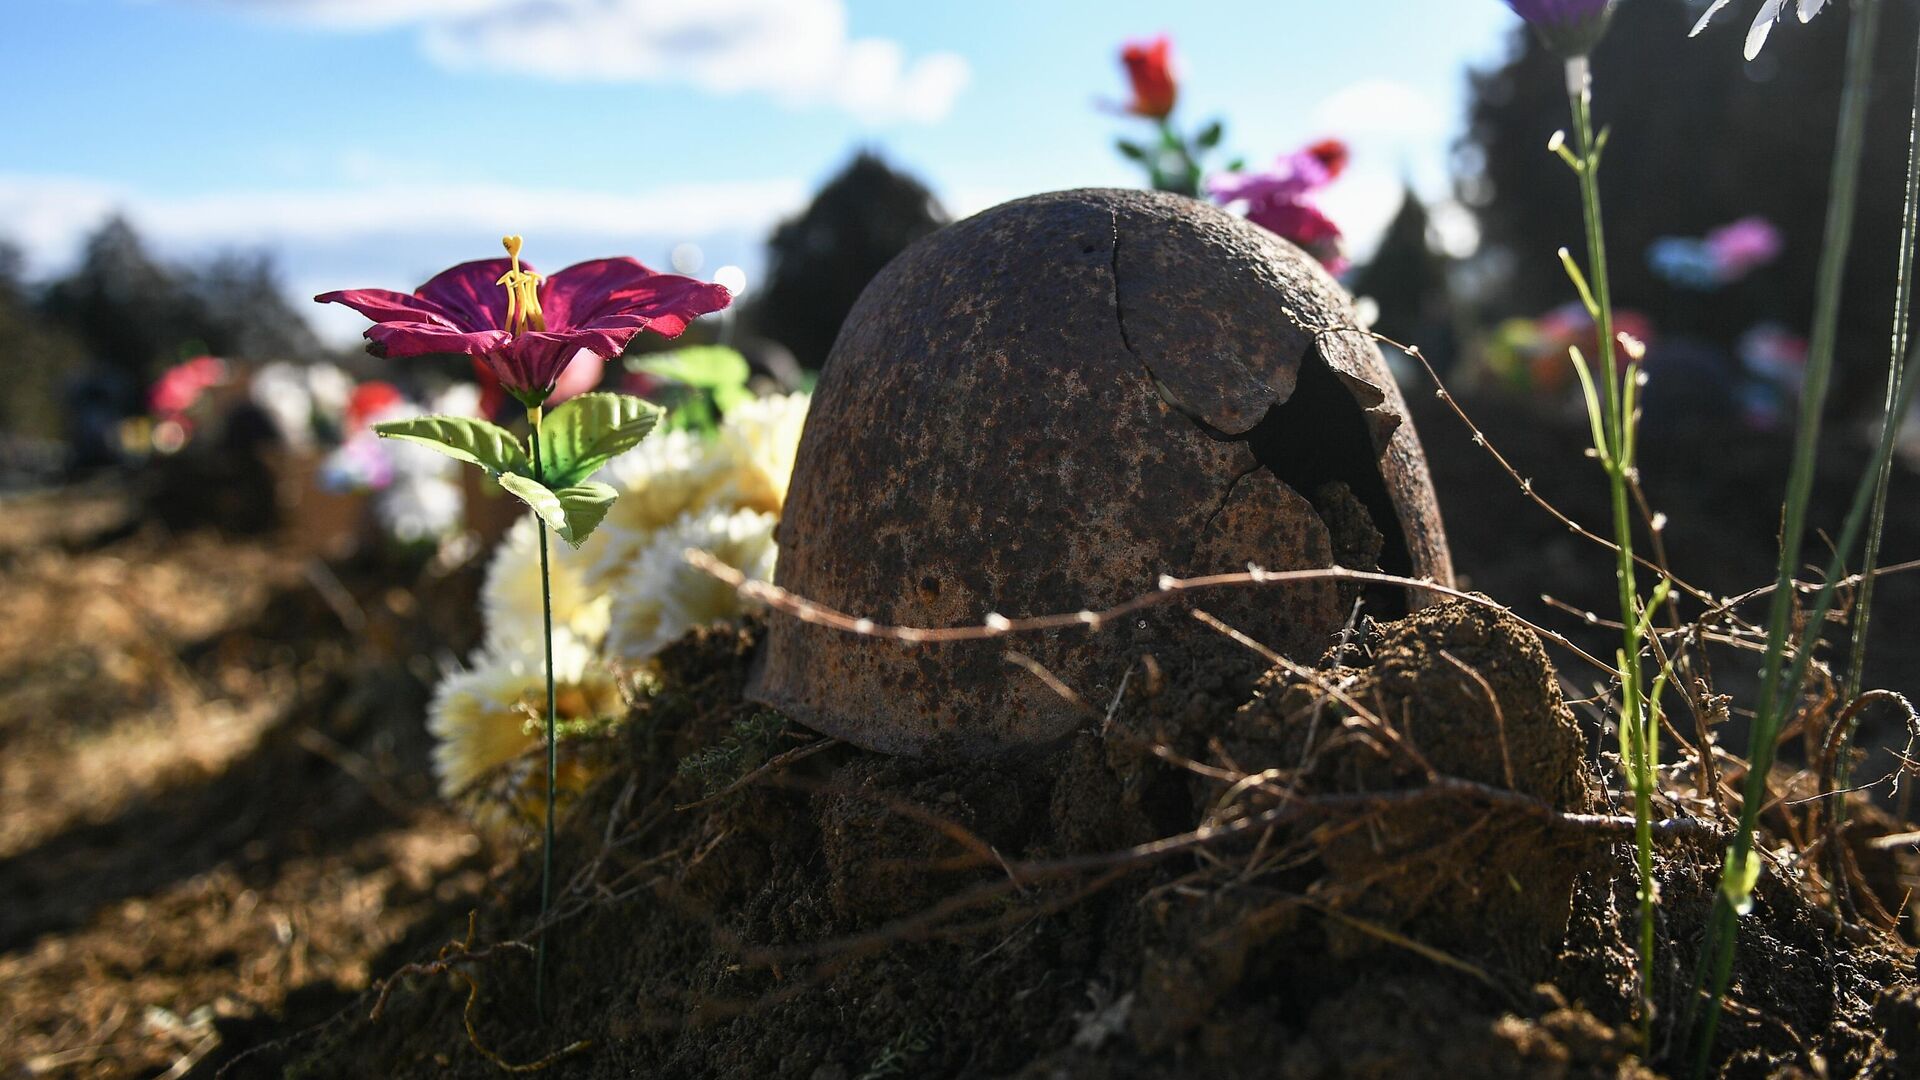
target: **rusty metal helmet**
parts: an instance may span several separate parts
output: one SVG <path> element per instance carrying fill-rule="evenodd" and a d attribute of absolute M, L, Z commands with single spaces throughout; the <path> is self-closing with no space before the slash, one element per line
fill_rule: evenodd
<path fill-rule="evenodd" d="M 920 240 L 884 269 L 854 307 L 820 375 L 779 530 L 778 584 L 802 597 L 878 622 L 925 626 L 978 625 L 990 612 L 1013 617 L 1103 608 L 1152 589 L 1160 576 L 1343 565 L 1450 581 L 1450 561 L 1422 452 L 1391 374 L 1370 338 L 1308 329 L 1355 325 L 1346 295 L 1309 256 L 1264 230 L 1193 199 L 1139 191 L 1080 190 L 1029 197 L 991 209 Z M 882 752 L 978 754 L 1057 739 L 1084 722 L 1085 712 L 1006 659 L 1007 640 L 916 645 L 856 636 L 775 614 L 751 696 L 816 729 Z M 1093 702 L 1106 700 L 1142 652 L 1177 656 L 1185 640 L 1218 637 L 1192 619 L 1160 612 L 1099 633 L 1071 629 L 1016 639 L 1013 645 Z M 1316 582 L 1205 597 L 1204 605 L 1249 635 L 1303 661 L 1319 657 L 1351 616 L 1351 590 Z M 1409 591 L 1374 591 L 1367 602 L 1394 615 L 1424 602 Z"/>

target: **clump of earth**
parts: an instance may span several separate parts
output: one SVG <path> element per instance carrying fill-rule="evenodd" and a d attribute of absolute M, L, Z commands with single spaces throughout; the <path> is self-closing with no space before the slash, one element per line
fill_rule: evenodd
<path fill-rule="evenodd" d="M 548 933 L 549 1001 L 536 1012 L 532 953 L 520 946 L 539 910 L 537 853 L 500 877 L 488 902 L 449 904 L 376 966 L 421 965 L 394 981 L 374 1021 L 372 989 L 333 1018 L 230 1061 L 231 1076 L 494 1076 L 504 1063 L 571 1077 L 768 1077 L 861 1080 L 892 1076 L 1041 1078 L 1682 1075 L 1677 1020 L 1663 1010 L 1646 1061 L 1636 1040 L 1632 841 L 1538 637 L 1490 604 L 1456 599 L 1390 622 L 1362 621 L 1315 671 L 1273 669 L 1253 687 L 1217 671 L 1136 661 L 1124 693 L 1058 746 L 982 760 L 898 758 L 823 739 L 743 698 L 762 626 L 703 630 L 664 656 L 663 689 L 628 717 L 626 759 L 562 822 L 560 918 Z M 1747 919 L 1715 1065 L 1726 1076 L 1914 1075 L 1920 1068 L 1920 989 L 1910 942 L 1838 922 L 1790 880 L 1768 873 Z M 1684 1002 L 1724 840 L 1704 823 L 1663 833 L 1655 863 L 1662 894 L 1658 1002 Z"/>

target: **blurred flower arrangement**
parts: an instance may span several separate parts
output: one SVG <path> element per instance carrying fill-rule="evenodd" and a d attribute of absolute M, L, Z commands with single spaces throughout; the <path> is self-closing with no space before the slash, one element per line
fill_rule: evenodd
<path fill-rule="evenodd" d="M 1662 237 L 1650 244 L 1647 254 L 1648 266 L 1661 278 L 1675 287 L 1698 291 L 1713 291 L 1736 283 L 1775 261 L 1782 252 L 1783 240 L 1779 230 L 1764 217 L 1750 216 L 1711 231 L 1704 238 Z"/>
<path fill-rule="evenodd" d="M 391 384 L 375 380 L 361 383 L 350 394 L 338 426 L 341 441 L 320 463 L 319 480 L 325 491 L 369 494 L 376 521 L 387 536 L 403 545 L 434 541 L 457 530 L 464 521 L 464 499 L 458 481 L 458 463 L 424 448 L 380 439 L 374 425 L 435 413 L 468 416 L 476 414 L 479 392 L 470 384 L 455 384 L 422 406 L 412 401 Z"/>
<path fill-rule="evenodd" d="M 1249 220 L 1292 242 L 1317 259 L 1334 275 L 1342 274 L 1349 266 L 1344 250 L 1342 231 L 1317 204 L 1317 195 L 1343 173 L 1350 158 L 1349 148 L 1339 139 L 1326 139 L 1280 157 L 1266 171 L 1235 171 L 1209 178 L 1206 191 L 1221 206 L 1240 208 Z"/>
<path fill-rule="evenodd" d="M 1212 120 L 1191 136 L 1183 134 L 1171 119 L 1179 99 L 1180 83 L 1169 35 L 1125 43 L 1119 55 L 1133 96 L 1119 111 L 1155 124 L 1156 138 L 1151 144 L 1122 138 L 1115 144 L 1122 155 L 1145 168 L 1152 189 L 1197 197 L 1200 193 L 1206 158 L 1219 148 L 1224 132 L 1221 120 Z"/>
<path fill-rule="evenodd" d="M 1254 223 L 1299 246 L 1338 276 L 1348 268 L 1341 230 L 1318 205 L 1317 194 L 1341 175 L 1351 156 L 1346 142 L 1328 138 L 1281 157 L 1265 170 L 1247 171 L 1243 159 L 1233 159 L 1223 171 L 1207 177 L 1204 159 L 1219 148 L 1225 129 L 1216 118 L 1189 139 L 1176 128 L 1171 118 L 1179 97 L 1180 81 L 1175 68 L 1170 37 L 1163 35 L 1124 44 L 1120 55 L 1133 95 L 1121 112 L 1155 122 L 1159 138 L 1154 146 L 1123 139 L 1116 144 L 1122 156 L 1143 166 L 1152 189 L 1196 197 L 1205 195 L 1221 206 L 1237 210 Z"/>

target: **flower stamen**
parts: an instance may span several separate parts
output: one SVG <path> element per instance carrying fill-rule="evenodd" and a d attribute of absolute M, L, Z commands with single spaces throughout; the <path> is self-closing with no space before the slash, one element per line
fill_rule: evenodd
<path fill-rule="evenodd" d="M 502 242 L 511 259 L 511 268 L 495 282 L 507 289 L 507 324 L 511 333 L 518 335 L 530 324 L 535 331 L 545 331 L 546 327 L 538 296 L 538 284 L 542 279 L 540 275 L 521 269 L 519 260 L 523 241 L 517 234 L 503 237 Z"/>

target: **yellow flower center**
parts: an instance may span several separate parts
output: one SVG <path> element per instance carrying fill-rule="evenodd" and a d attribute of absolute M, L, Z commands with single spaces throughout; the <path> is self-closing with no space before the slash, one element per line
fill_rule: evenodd
<path fill-rule="evenodd" d="M 538 296 L 538 284 L 542 280 L 540 275 L 521 269 L 519 261 L 523 240 L 518 234 L 503 237 L 502 243 L 512 262 L 511 268 L 497 280 L 496 284 L 506 288 L 508 301 L 507 320 L 509 331 L 518 335 L 530 325 L 536 331 L 544 331 L 546 327 Z"/>

